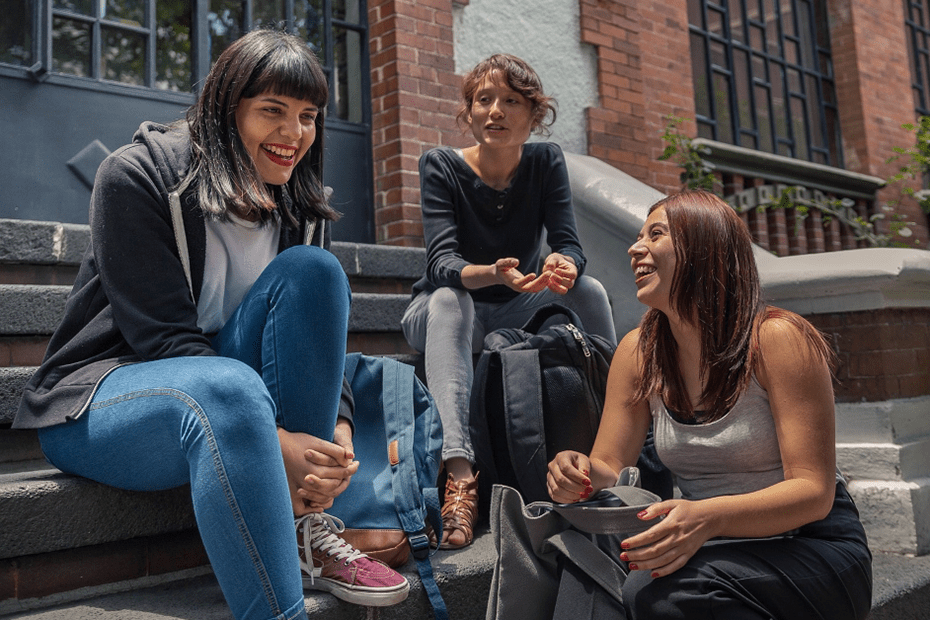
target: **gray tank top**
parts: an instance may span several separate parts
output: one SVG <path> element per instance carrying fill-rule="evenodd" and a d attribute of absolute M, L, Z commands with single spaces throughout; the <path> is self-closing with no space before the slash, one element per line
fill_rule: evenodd
<path fill-rule="evenodd" d="M 673 419 L 661 399 L 656 396 L 651 397 L 649 403 L 655 426 L 654 431 L 656 448 L 661 461 L 677 476 L 677 483 L 684 499 L 695 500 L 718 496 L 748 493 L 768 487 L 784 480 L 783 467 L 773 419 L 767 393 L 753 377 L 747 388 L 730 411 L 721 419 L 705 424 L 684 424 Z"/>

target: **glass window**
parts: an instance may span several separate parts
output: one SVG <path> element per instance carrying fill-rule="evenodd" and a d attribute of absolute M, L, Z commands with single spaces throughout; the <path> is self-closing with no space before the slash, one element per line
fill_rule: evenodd
<path fill-rule="evenodd" d="M 915 112 L 917 116 L 923 116 L 930 115 L 930 18 L 930 0 L 904 0 L 905 6 L 905 20 L 908 35 L 910 67 L 915 104 Z"/>
<path fill-rule="evenodd" d="M 367 123 L 370 115 L 368 67 L 367 4 L 362 0 L 155 0 L 41 0 L 49 21 L 42 26 L 36 12 L 37 0 L 0 0 L 5 19 L 0 20 L 0 63 L 94 80 L 187 93 L 204 79 L 211 63 L 234 41 L 253 28 L 266 27 L 286 29 L 303 38 L 319 58 L 330 82 L 331 99 L 327 109 L 330 116 L 353 123 Z M 198 57 L 199 49 L 206 57 Z"/>
<path fill-rule="evenodd" d="M 1 5 L 5 17 L 0 21 L 0 62 L 29 67 L 34 63 L 33 40 L 31 33 L 34 16 L 34 9 L 32 0 L 5 0 Z"/>
<path fill-rule="evenodd" d="M 155 87 L 164 90 L 186 92 L 191 90 L 192 62 L 192 17 L 190 3 L 181 1 L 173 2 L 157 2 L 155 24 Z"/>
<path fill-rule="evenodd" d="M 712 139 L 834 166 L 842 167 L 840 139 L 829 37 L 825 16 L 825 0 L 689 0 L 689 14 L 698 134 Z M 907 2 L 930 3 L 930 0 L 903 0 Z"/>

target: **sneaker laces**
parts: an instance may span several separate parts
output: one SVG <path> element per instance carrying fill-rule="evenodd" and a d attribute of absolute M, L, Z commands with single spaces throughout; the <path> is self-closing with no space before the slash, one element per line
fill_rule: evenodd
<path fill-rule="evenodd" d="M 336 561 L 342 561 L 346 564 L 366 556 L 361 552 L 337 535 L 345 530 L 344 522 L 337 517 L 324 513 L 310 513 L 295 519 L 295 528 L 299 529 L 303 524 L 303 541 L 302 545 L 309 559 L 311 583 L 314 583 L 312 552 L 317 550 L 328 556 L 335 556 Z"/>

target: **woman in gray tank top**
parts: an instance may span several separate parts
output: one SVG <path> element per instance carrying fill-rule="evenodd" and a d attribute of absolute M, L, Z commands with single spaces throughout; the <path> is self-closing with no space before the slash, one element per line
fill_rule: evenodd
<path fill-rule="evenodd" d="M 563 571 L 555 617 L 626 618 L 863 619 L 871 605 L 871 556 L 856 508 L 835 465 L 834 410 L 830 349 L 819 332 L 800 316 L 764 304 L 748 229 L 729 205 L 706 191 L 686 191 L 654 204 L 635 244 L 629 249 L 639 300 L 650 308 L 637 328 L 623 339 L 613 360 L 601 426 L 590 456 L 574 452 L 561 452 L 549 465 L 548 488 L 555 502 L 576 502 L 614 484 L 622 467 L 635 464 L 652 421 L 659 456 L 677 478 L 681 498 L 658 502 L 638 515 L 653 526 L 641 534 L 604 543 L 629 576 L 622 589 L 623 606 L 568 562 Z"/>

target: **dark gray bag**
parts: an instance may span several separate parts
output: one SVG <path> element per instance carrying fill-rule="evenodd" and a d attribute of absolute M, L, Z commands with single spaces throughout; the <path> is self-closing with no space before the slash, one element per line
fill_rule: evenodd
<path fill-rule="evenodd" d="M 660 497 L 640 487 L 639 470 L 633 466 L 622 471 L 615 486 L 601 491 L 587 501 L 574 504 L 557 504 L 539 501 L 525 505 L 518 491 L 503 485 L 494 485 L 491 503 L 491 530 L 498 555 L 492 578 L 486 620 L 536 620 L 552 617 L 559 585 L 558 560 L 562 556 L 583 570 L 612 596 L 622 603 L 621 591 L 626 575 L 620 566 L 599 549 L 588 534 L 607 534 L 630 535 L 647 530 L 654 522 L 641 521 L 636 515 L 651 504 L 661 501 Z"/>

